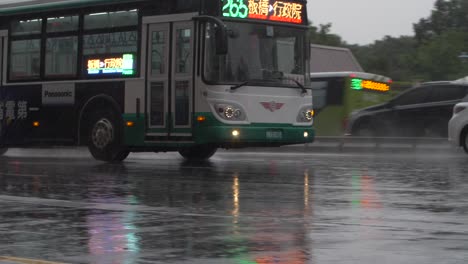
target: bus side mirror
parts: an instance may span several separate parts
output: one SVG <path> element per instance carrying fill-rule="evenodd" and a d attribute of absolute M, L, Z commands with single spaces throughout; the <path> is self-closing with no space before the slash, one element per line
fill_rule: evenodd
<path fill-rule="evenodd" d="M 215 32 L 215 42 L 216 54 L 219 55 L 226 55 L 228 52 L 228 33 L 225 27 L 217 27 L 216 31 Z"/>
<path fill-rule="evenodd" d="M 202 15 L 201 16 L 197 16 L 193 18 L 195 21 L 199 21 L 212 23 L 216 25 L 217 26 L 215 30 L 215 42 L 216 54 L 219 55 L 226 55 L 228 51 L 228 33 L 229 35 L 228 29 L 224 22 L 218 18 L 212 16 Z"/>

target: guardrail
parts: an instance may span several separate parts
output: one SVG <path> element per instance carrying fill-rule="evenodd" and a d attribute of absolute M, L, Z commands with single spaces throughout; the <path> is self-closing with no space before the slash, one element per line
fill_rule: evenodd
<path fill-rule="evenodd" d="M 428 147 L 447 148 L 451 147 L 449 142 L 447 138 L 439 138 L 417 137 L 361 137 L 344 136 L 340 137 L 316 137 L 314 143 L 308 144 L 309 147 L 319 146 L 324 144 L 333 147 L 337 147 L 338 149 L 342 149 L 348 146 L 359 147 L 357 146 L 372 148 L 386 148 L 390 147 L 397 148 L 395 147 L 408 148 L 417 148 L 423 146 Z"/>

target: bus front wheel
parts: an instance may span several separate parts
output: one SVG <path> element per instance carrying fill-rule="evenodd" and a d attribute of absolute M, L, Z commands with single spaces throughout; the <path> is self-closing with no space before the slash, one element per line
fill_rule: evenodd
<path fill-rule="evenodd" d="M 126 159 L 130 152 L 121 145 L 122 132 L 121 126 L 119 126 L 119 120 L 116 114 L 111 111 L 98 112 L 91 120 L 88 133 L 88 148 L 92 156 L 97 160 L 108 162 L 120 162 Z"/>
<path fill-rule="evenodd" d="M 179 152 L 181 156 L 188 160 L 206 160 L 213 156 L 216 152 L 217 151 L 217 147 L 209 145 L 197 145 L 199 146 L 194 146 L 186 148 L 180 149 Z"/>

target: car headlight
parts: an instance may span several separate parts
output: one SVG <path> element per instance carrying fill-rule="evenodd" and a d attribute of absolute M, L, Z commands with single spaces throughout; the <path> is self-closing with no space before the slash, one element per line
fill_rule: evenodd
<path fill-rule="evenodd" d="M 312 107 L 313 106 L 307 106 L 300 109 L 297 119 L 297 122 L 306 123 L 311 122 L 313 119 L 315 113 Z"/>
<path fill-rule="evenodd" d="M 218 116 L 219 116 L 223 119 L 231 121 L 242 121 L 246 120 L 246 116 L 242 108 L 242 107 L 239 106 L 235 104 L 226 104 L 222 103 L 224 104 L 216 104 L 215 103 L 214 108 Z"/>

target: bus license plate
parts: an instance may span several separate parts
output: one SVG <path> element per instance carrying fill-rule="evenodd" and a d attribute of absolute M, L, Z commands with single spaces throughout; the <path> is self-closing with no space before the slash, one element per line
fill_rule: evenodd
<path fill-rule="evenodd" d="M 267 139 L 273 139 L 275 140 L 282 139 L 282 131 L 267 131 L 266 134 Z"/>

